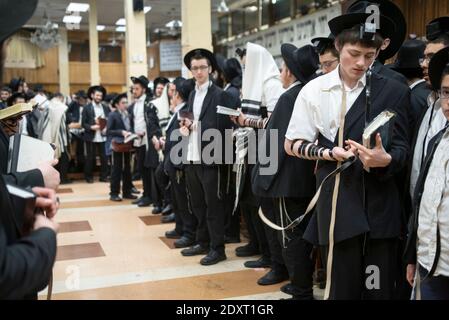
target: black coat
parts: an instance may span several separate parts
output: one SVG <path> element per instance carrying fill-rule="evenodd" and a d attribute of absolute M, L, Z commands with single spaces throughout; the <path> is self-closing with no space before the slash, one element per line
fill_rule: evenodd
<path fill-rule="evenodd" d="M 225 130 L 234 128 L 233 124 L 229 116 L 220 114 L 217 113 L 217 106 L 220 105 L 232 108 L 236 108 L 232 104 L 233 100 L 231 96 L 213 83 L 209 88 L 204 100 L 199 118 L 198 120 L 201 122 L 201 137 L 203 137 L 204 132 L 209 129 L 215 129 L 219 131 L 221 135 L 221 156 L 214 153 L 216 152 L 206 153 L 214 159 L 210 165 L 225 164 L 225 139 L 230 137 L 225 137 Z M 187 110 L 193 113 L 193 105 L 196 92 L 195 90 L 190 94 L 187 105 L 188 105 Z M 214 142 L 208 141 L 201 141 L 200 153 L 203 153 L 204 148 Z"/>
<path fill-rule="evenodd" d="M 167 172 L 172 172 L 176 170 L 183 170 L 183 164 L 181 163 L 174 164 L 170 156 L 170 153 L 174 146 L 176 146 L 184 137 L 178 137 L 180 138 L 171 140 L 171 136 L 177 129 L 178 131 L 180 127 L 178 119 L 178 112 L 187 110 L 187 104 L 184 104 L 174 116 L 175 117 L 168 127 L 166 131 L 166 141 L 164 151 L 164 170 Z M 182 155 L 180 151 L 177 155 L 181 158 Z M 188 141 L 188 138 L 184 138 L 186 142 Z"/>
<path fill-rule="evenodd" d="M 75 122 L 79 122 L 81 114 L 80 111 L 80 104 L 76 101 L 72 101 L 69 105 L 66 113 L 67 115 L 67 122 L 70 123 Z"/>
<path fill-rule="evenodd" d="M 418 123 L 419 123 L 422 116 L 427 109 L 428 105 L 427 100 L 431 92 L 431 90 L 428 86 L 426 82 L 422 82 L 415 86 L 411 91 L 411 116 L 413 121 L 412 124 L 412 133 L 419 129 Z"/>
<path fill-rule="evenodd" d="M 402 206 L 399 188 L 395 180 L 396 176 L 405 166 L 409 155 L 407 109 L 410 103 L 410 89 L 396 81 L 381 76 L 373 73 L 372 82 L 372 95 L 371 118 L 387 109 L 396 113 L 391 142 L 391 149 L 386 151 L 393 157 L 390 165 L 385 168 L 372 168 L 368 174 L 359 160 L 341 174 L 339 193 L 337 205 L 337 218 L 334 237 L 336 243 L 368 232 L 371 239 L 393 238 L 400 235 L 402 224 L 401 210 Z M 331 179 L 322 186 L 321 194 L 316 207 L 316 211 L 311 220 L 304 236 L 310 242 L 322 245 L 328 245 L 328 238 L 332 204 L 331 205 L 335 179 Z M 365 108 L 366 92 L 364 89 L 346 115 L 344 134 L 344 140 L 351 139 L 360 143 L 365 123 Z M 316 176 L 318 186 L 326 176 L 336 168 L 336 162 L 324 161 L 319 161 Z M 320 135 L 319 144 L 332 149 L 337 143 L 328 140 Z M 366 196 L 366 207 L 363 201 L 364 189 Z"/>
<path fill-rule="evenodd" d="M 107 126 L 107 135 L 113 139 L 114 140 L 120 143 L 123 143 L 124 139 L 124 137 L 122 133 L 122 131 L 129 131 L 131 130 L 127 130 L 124 123 L 121 115 L 119 111 L 115 111 L 111 112 L 108 117 Z M 131 128 L 131 124 L 130 122 L 130 126 Z"/>
<path fill-rule="evenodd" d="M 387 67 L 377 60 L 373 64 L 372 68 L 373 72 L 378 73 L 378 74 L 387 78 L 395 80 L 407 86 L 408 86 L 408 82 L 406 78 L 401 74 Z"/>
<path fill-rule="evenodd" d="M 0 299 L 20 299 L 37 297 L 37 293 L 45 288 L 48 283 L 56 256 L 56 236 L 55 232 L 48 228 L 42 228 L 33 232 L 28 236 L 21 238 L 19 230 L 21 230 L 19 223 L 16 216 L 23 213 L 16 212 L 16 208 L 12 206 L 6 187 L 2 178 L 0 176 Z"/>
<path fill-rule="evenodd" d="M 90 103 L 83 108 L 82 115 L 82 127 L 85 129 L 84 134 L 84 140 L 88 142 L 92 142 L 94 140 L 96 131 L 92 130 L 91 126 L 95 125 L 95 121 L 96 119 L 95 114 L 94 107 L 92 103 Z M 105 117 L 108 118 L 110 111 L 106 106 L 102 105 Z"/>
<path fill-rule="evenodd" d="M 277 130 L 277 150 L 270 150 L 270 153 L 267 152 L 267 156 L 271 159 L 270 154 L 277 153 L 277 170 L 275 174 L 268 175 L 261 172 L 261 169 L 269 167 L 269 164 L 263 165 L 259 162 L 255 166 L 252 173 L 252 190 L 257 196 L 266 197 L 300 197 L 304 198 L 313 196 L 315 192 L 315 179 L 314 172 L 315 162 L 301 159 L 295 157 L 289 156 L 285 153 L 284 146 L 285 137 L 296 99 L 304 85 L 300 84 L 291 88 L 280 96 L 266 127 L 268 135 L 271 129 Z M 264 143 L 267 148 L 271 146 L 269 137 L 266 133 L 259 143 Z"/>
<path fill-rule="evenodd" d="M 152 98 L 148 94 L 144 104 L 144 116 L 146 124 L 147 130 L 146 134 L 147 134 L 148 141 L 144 166 L 150 168 L 157 168 L 159 161 L 159 156 L 151 141 L 152 137 L 155 136 L 159 138 L 162 136 L 162 132 L 159 121 L 157 108 L 151 103 Z M 135 132 L 134 127 L 134 120 L 135 116 L 134 111 L 134 103 L 128 107 L 128 112 L 130 116 L 131 130 L 133 132 Z"/>

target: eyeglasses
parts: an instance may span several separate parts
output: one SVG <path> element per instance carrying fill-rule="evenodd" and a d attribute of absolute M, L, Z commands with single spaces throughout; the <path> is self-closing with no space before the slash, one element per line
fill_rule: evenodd
<path fill-rule="evenodd" d="M 449 88 L 446 88 L 442 89 L 438 91 L 440 99 L 449 99 Z"/>
<path fill-rule="evenodd" d="M 200 71 L 204 71 L 208 69 L 210 67 L 208 66 L 203 65 L 201 66 L 195 67 L 191 67 L 191 69 L 189 69 L 193 72 L 196 72 L 200 70 Z"/>
<path fill-rule="evenodd" d="M 427 54 L 424 58 L 420 58 L 419 60 L 419 64 L 421 65 L 425 63 L 423 62 L 429 63 L 432 58 L 434 55 L 435 54 L 430 54 L 428 56 Z"/>
<path fill-rule="evenodd" d="M 327 69 L 331 67 L 332 67 L 333 64 L 338 61 L 338 59 L 334 59 L 334 60 L 323 62 L 325 63 L 319 64 L 319 68 L 321 69 L 325 68 Z"/>

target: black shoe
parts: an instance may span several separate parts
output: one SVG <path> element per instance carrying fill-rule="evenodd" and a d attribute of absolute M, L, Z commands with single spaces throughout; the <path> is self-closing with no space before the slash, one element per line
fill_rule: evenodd
<path fill-rule="evenodd" d="M 210 250 L 208 254 L 200 260 L 200 264 L 205 266 L 217 264 L 219 262 L 227 259 L 227 258 L 224 252 L 219 252 L 215 250 Z"/>
<path fill-rule="evenodd" d="M 158 206 L 155 206 L 152 211 L 152 214 L 160 214 L 162 212 L 162 208 Z"/>
<path fill-rule="evenodd" d="M 149 198 L 143 197 L 144 198 L 139 198 L 141 199 L 137 202 L 137 206 L 140 207 L 147 207 L 151 205 L 152 203 L 150 199 Z"/>
<path fill-rule="evenodd" d="M 140 192 L 134 187 L 132 187 L 131 192 L 133 194 L 140 194 Z"/>
<path fill-rule="evenodd" d="M 110 182 L 110 179 L 108 178 L 100 178 L 99 181 L 102 182 Z"/>
<path fill-rule="evenodd" d="M 260 285 L 271 285 L 275 284 L 280 283 L 289 279 L 289 277 L 287 273 L 286 272 L 282 272 L 276 271 L 272 269 L 265 275 L 259 279 L 258 278 L 257 284 Z"/>
<path fill-rule="evenodd" d="M 271 267 L 271 261 L 263 257 L 262 257 L 257 260 L 253 261 L 246 261 L 244 264 L 245 267 L 250 268 L 267 268 Z"/>
<path fill-rule="evenodd" d="M 239 237 L 233 237 L 225 236 L 225 240 L 224 238 L 225 243 L 229 244 L 234 243 L 239 243 L 241 242 Z"/>
<path fill-rule="evenodd" d="M 161 223 L 170 223 L 175 222 L 175 213 L 172 213 L 166 216 L 162 216 L 161 219 Z"/>
<path fill-rule="evenodd" d="M 134 200 L 138 198 L 138 197 L 132 194 L 125 194 L 127 195 L 123 195 L 123 199 L 127 199 Z"/>
<path fill-rule="evenodd" d="M 290 283 L 285 284 L 287 285 L 283 285 L 280 289 L 280 291 L 286 294 L 291 295 L 293 296 L 295 292 L 295 287 Z"/>
<path fill-rule="evenodd" d="M 173 230 L 172 230 L 165 232 L 165 237 L 171 239 L 177 239 L 181 238 L 181 235 L 179 233 L 178 234 L 174 228 Z"/>
<path fill-rule="evenodd" d="M 165 206 L 161 212 L 162 215 L 168 215 L 172 213 L 173 209 L 171 204 L 167 204 L 169 205 Z"/>
<path fill-rule="evenodd" d="M 88 178 L 87 177 L 86 182 L 90 184 L 94 183 L 94 182 L 93 178 Z"/>
<path fill-rule="evenodd" d="M 235 248 L 236 256 L 241 257 L 247 257 L 256 255 L 260 254 L 259 250 L 252 245 L 250 244 L 249 244 L 242 246 Z"/>
<path fill-rule="evenodd" d="M 186 248 L 193 245 L 195 241 L 194 240 L 184 236 L 182 236 L 182 237 L 174 241 L 174 244 L 175 248 Z"/>
<path fill-rule="evenodd" d="M 137 204 L 143 199 L 145 199 L 143 197 L 139 197 L 137 200 L 133 201 L 132 200 L 132 204 L 138 205 Z"/>
<path fill-rule="evenodd" d="M 199 244 L 197 244 L 193 246 L 188 248 L 181 251 L 181 254 L 184 256 L 192 256 L 206 254 L 209 252 L 209 249 L 204 247 Z"/>
<path fill-rule="evenodd" d="M 121 199 L 120 196 L 116 195 L 111 195 L 110 198 L 111 201 L 119 202 L 122 201 L 122 197 Z"/>

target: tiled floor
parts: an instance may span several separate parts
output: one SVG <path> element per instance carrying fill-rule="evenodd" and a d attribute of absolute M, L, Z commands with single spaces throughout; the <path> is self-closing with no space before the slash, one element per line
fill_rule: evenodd
<path fill-rule="evenodd" d="M 226 245 L 227 260 L 212 266 L 202 266 L 198 263 L 201 257 L 183 257 L 178 249 L 174 248 L 173 241 L 164 237 L 164 232 L 173 228 L 175 224 L 160 224 L 160 216 L 151 214 L 151 208 L 142 208 L 132 205 L 130 201 L 112 202 L 108 200 L 109 184 L 97 182 L 93 184 L 77 183 L 60 187 L 61 208 L 56 218 L 61 225 L 58 241 L 58 255 L 54 270 L 53 299 L 232 299 L 277 299 L 289 296 L 278 291 L 281 285 L 267 286 L 258 286 L 255 281 L 267 271 L 263 269 L 254 270 L 245 268 L 242 263 L 248 259 L 235 257 L 234 248 L 242 244 Z M 40 299 L 46 298 L 46 290 L 40 293 Z"/>

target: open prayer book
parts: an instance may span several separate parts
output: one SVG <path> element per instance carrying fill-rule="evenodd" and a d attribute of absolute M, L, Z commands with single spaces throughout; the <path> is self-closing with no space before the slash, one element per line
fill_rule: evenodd
<path fill-rule="evenodd" d="M 19 103 L 1 110 L 0 111 L 0 120 L 5 120 L 13 117 L 17 117 L 17 118 L 22 116 L 33 111 L 34 104 L 30 103 Z"/>
<path fill-rule="evenodd" d="M 367 148 L 371 149 L 375 147 L 376 143 L 376 137 L 377 133 L 380 133 L 384 149 L 387 150 L 391 147 L 391 139 L 394 122 L 393 120 L 396 114 L 388 110 L 381 113 L 371 122 L 367 126 L 364 130 L 362 137 L 363 139 L 363 145 Z"/>
<path fill-rule="evenodd" d="M 226 107 L 218 105 L 217 108 L 217 113 L 225 115 L 234 116 L 238 117 L 240 115 L 240 111 L 239 110 Z"/>
<path fill-rule="evenodd" d="M 22 172 L 35 169 L 43 162 L 45 162 L 53 160 L 55 156 L 54 146 L 49 143 L 24 135 L 16 134 L 10 137 L 8 156 L 8 168 L 7 166 L 8 173 Z"/>
<path fill-rule="evenodd" d="M 136 134 L 131 134 L 124 139 L 124 143 L 127 143 L 135 139 L 139 138 L 140 137 Z"/>

